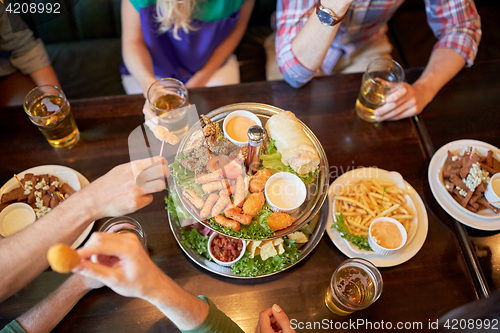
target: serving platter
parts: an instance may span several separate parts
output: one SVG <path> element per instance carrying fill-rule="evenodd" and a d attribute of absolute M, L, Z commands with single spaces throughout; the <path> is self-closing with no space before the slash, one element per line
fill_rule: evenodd
<path fill-rule="evenodd" d="M 335 192 L 338 187 L 345 184 L 350 181 L 354 181 L 367 178 L 377 179 L 385 181 L 394 177 L 393 172 L 377 168 L 358 168 L 345 173 L 335 180 L 330 186 L 328 194 L 328 202 L 331 208 L 328 212 L 328 221 L 326 227 L 326 232 L 336 247 L 349 258 L 357 257 L 366 259 L 370 261 L 378 267 L 392 267 L 404 263 L 416 255 L 425 242 L 428 230 L 428 220 L 426 208 L 420 196 L 410 184 L 401 178 L 402 182 L 399 186 L 403 186 L 406 190 L 408 196 L 412 203 L 417 215 L 414 228 L 410 232 L 411 237 L 402 249 L 399 250 L 394 254 L 387 256 L 379 255 L 372 251 L 359 250 L 349 242 L 341 237 L 340 233 L 332 227 L 334 223 L 333 204 Z"/>
<path fill-rule="evenodd" d="M 327 223 L 329 207 L 328 203 L 325 203 L 320 211 L 316 215 L 319 221 L 314 232 L 310 237 L 308 242 L 301 249 L 302 252 L 298 260 L 294 263 L 277 272 L 250 277 L 246 277 L 237 275 L 232 272 L 230 267 L 221 266 L 199 255 L 196 251 L 185 246 L 182 242 L 181 228 L 177 220 L 176 220 L 167 209 L 170 228 L 178 244 L 185 254 L 195 263 L 201 267 L 215 274 L 222 276 L 239 279 L 253 279 L 271 276 L 282 272 L 297 264 L 309 255 L 319 243 L 323 235 Z"/>
<path fill-rule="evenodd" d="M 464 139 L 451 142 L 441 147 L 433 156 L 429 165 L 428 172 L 428 179 L 430 187 L 434 197 L 440 206 L 451 216 L 456 220 L 470 227 L 481 230 L 500 230 L 500 215 L 488 209 L 482 209 L 475 213 L 464 208 L 455 201 L 445 187 L 442 177 L 442 172 L 447 156 L 447 150 L 457 154 L 467 147 L 472 147 L 485 157 L 488 150 L 492 151 L 496 159 L 500 159 L 500 149 L 494 146 L 484 142 L 475 140 Z"/>
<path fill-rule="evenodd" d="M 24 178 L 24 175 L 28 173 L 32 173 L 36 175 L 41 174 L 48 174 L 56 176 L 70 185 L 76 192 L 89 184 L 89 180 L 79 172 L 66 166 L 56 165 L 42 165 L 25 170 L 17 174 L 20 179 Z M 15 188 L 19 187 L 19 182 L 13 177 L 0 188 L 0 198 L 5 193 L 9 192 Z M 74 249 L 78 247 L 86 238 L 91 231 L 94 224 L 93 221 L 75 241 L 71 246 Z"/>
<path fill-rule="evenodd" d="M 291 215 L 297 219 L 292 225 L 287 228 L 277 231 L 273 235 L 265 239 L 272 239 L 279 238 L 298 230 L 307 224 L 320 210 L 327 197 L 329 178 L 328 172 L 329 168 L 328 161 L 324 150 L 321 144 L 312 131 L 303 123 L 299 120 L 306 135 L 311 141 L 317 151 L 320 158 L 319 172 L 314 182 L 306 186 L 307 193 L 305 202 L 295 211 Z M 238 103 L 219 108 L 207 114 L 208 117 L 222 128 L 222 123 L 225 117 L 234 111 L 243 110 L 252 112 L 257 116 L 264 127 L 270 117 L 284 111 L 274 106 L 258 103 Z M 180 143 L 176 157 L 180 158 L 184 151 L 194 147 L 193 144 L 202 133 L 200 121 L 190 128 Z M 185 201 L 182 195 L 182 188 L 177 184 L 173 185 L 183 205 L 184 209 L 192 215 L 194 219 L 201 223 L 208 228 L 213 229 L 208 221 L 199 218 L 197 215 Z M 237 238 L 231 235 L 226 235 L 230 237 Z"/>

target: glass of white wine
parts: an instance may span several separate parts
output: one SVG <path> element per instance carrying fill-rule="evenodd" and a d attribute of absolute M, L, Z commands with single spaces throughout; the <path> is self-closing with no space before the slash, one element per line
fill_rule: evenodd
<path fill-rule="evenodd" d="M 369 122 L 375 122 L 374 110 L 378 108 L 386 103 L 386 98 L 400 87 L 403 82 L 405 77 L 403 68 L 395 60 L 384 58 L 380 58 L 372 61 L 368 66 L 363 76 L 360 92 L 357 99 L 355 107 L 357 115 L 362 119 Z"/>
<path fill-rule="evenodd" d="M 383 281 L 380 271 L 370 261 L 359 258 L 353 258 L 347 260 L 340 264 L 333 274 L 325 298 L 325 303 L 329 310 L 338 315 L 344 316 L 350 314 L 355 311 L 365 309 L 376 301 L 381 294 L 383 286 Z"/>
<path fill-rule="evenodd" d="M 188 125 L 188 121 L 186 116 L 188 104 L 188 92 L 186 86 L 180 81 L 174 78 L 162 78 L 153 83 L 148 90 L 147 95 L 148 100 L 151 110 L 158 118 L 158 125 L 164 126 L 172 133 L 179 137 L 180 137 L 187 131 Z"/>

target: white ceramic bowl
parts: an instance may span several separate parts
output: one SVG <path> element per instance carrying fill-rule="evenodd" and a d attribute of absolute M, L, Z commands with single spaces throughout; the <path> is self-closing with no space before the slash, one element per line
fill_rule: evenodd
<path fill-rule="evenodd" d="M 212 255 L 211 245 L 214 239 L 217 235 L 219 235 L 223 237 L 227 237 L 227 236 L 220 234 L 216 232 L 213 232 L 209 238 L 208 243 L 208 251 L 210 256 L 214 262 L 222 266 L 231 266 L 242 258 L 246 250 L 246 242 L 245 240 L 241 240 L 243 244 L 243 247 L 240 254 L 239 255 L 235 260 L 228 262 L 224 262 L 219 260 L 215 258 L 213 254 Z"/>
<path fill-rule="evenodd" d="M 287 172 L 278 172 L 271 176 L 266 183 L 265 188 L 265 194 L 267 203 L 270 205 L 272 210 L 276 212 L 281 212 L 288 213 L 292 212 L 302 205 L 305 200 L 307 191 L 305 186 L 302 180 L 297 176 L 291 173 Z M 277 181 L 283 179 L 290 180 L 294 184 L 293 188 L 284 188 L 280 189 L 280 193 L 273 193 L 283 196 L 293 196 L 297 197 L 295 206 L 289 207 L 282 207 L 277 203 L 272 201 L 271 197 L 271 191 L 276 191 L 276 188 L 272 188 L 273 184 Z"/>
<path fill-rule="evenodd" d="M 245 117 L 250 119 L 256 122 L 256 125 L 262 126 L 262 124 L 259 118 L 253 113 L 249 111 L 239 110 L 238 111 L 234 111 L 230 113 L 230 114 L 226 116 L 223 122 L 223 128 L 224 136 L 230 140 L 233 143 L 239 147 L 243 147 L 247 145 L 248 143 L 248 139 L 244 141 L 237 141 L 228 135 L 226 131 L 226 127 L 230 120 L 231 120 L 236 117 Z"/>
<path fill-rule="evenodd" d="M 32 207 L 25 203 L 14 203 L 9 205 L 2 210 L 0 214 L 0 234 L 4 237 L 11 235 L 23 229 L 31 224 L 35 221 L 36 217 L 35 213 Z M 10 214 L 16 214 L 18 218 L 16 218 Z M 23 218 L 22 220 L 19 220 L 19 216 Z"/>
<path fill-rule="evenodd" d="M 395 219 L 388 217 L 381 217 L 372 221 L 370 225 L 368 239 L 369 244 L 373 251 L 378 254 L 386 256 L 393 254 L 400 249 L 406 244 L 407 238 L 407 233 L 404 227 L 400 222 Z M 374 241 L 372 234 L 372 230 L 375 225 L 381 222 L 387 222 L 394 223 L 398 228 L 401 234 L 402 238 L 401 243 L 399 247 L 393 249 L 389 249 L 381 246 Z"/>
<path fill-rule="evenodd" d="M 497 173 L 491 177 L 489 182 L 487 186 L 487 190 L 485 191 L 484 195 L 487 201 L 491 203 L 494 207 L 500 208 L 500 193 L 496 193 L 493 189 L 493 185 L 492 187 L 493 182 L 499 182 L 500 184 L 500 173 Z"/>

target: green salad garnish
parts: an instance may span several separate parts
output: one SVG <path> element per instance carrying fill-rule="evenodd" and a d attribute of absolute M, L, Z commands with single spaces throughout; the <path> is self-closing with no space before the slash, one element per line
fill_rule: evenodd
<path fill-rule="evenodd" d="M 201 233 L 196 229 L 192 228 L 188 230 L 181 228 L 182 240 L 182 244 L 188 248 L 192 249 L 205 258 L 209 260 L 212 260 L 208 252 L 208 241 L 209 237 Z"/>
<path fill-rule="evenodd" d="M 246 252 L 241 260 L 234 264 L 231 271 L 235 274 L 246 277 L 252 277 L 265 274 L 268 274 L 280 271 L 298 261 L 302 251 L 298 249 L 295 242 L 285 237 L 284 240 L 283 245 L 285 252 L 280 255 L 276 255 L 265 260 L 262 260 L 261 256 L 257 254 L 254 258 L 250 258 L 250 252 Z"/>
<path fill-rule="evenodd" d="M 170 164 L 171 174 L 174 179 L 176 184 L 184 189 L 196 191 L 194 192 L 201 197 L 204 193 L 202 188 L 195 180 L 195 173 L 189 170 L 184 167 L 176 160 L 174 163 Z"/>
<path fill-rule="evenodd" d="M 269 238 L 270 236 L 274 234 L 274 230 L 269 227 L 268 224 L 267 217 L 273 213 L 270 207 L 266 202 L 261 210 L 257 213 L 257 217 L 253 218 L 251 224 L 247 225 L 241 225 L 241 228 L 239 232 L 235 231 L 228 227 L 221 226 L 220 224 L 216 223 L 213 217 L 209 218 L 208 220 L 210 223 L 211 228 L 221 233 L 231 236 L 239 238 L 250 239 L 254 239 L 256 240 Z"/>
<path fill-rule="evenodd" d="M 265 153 L 266 154 L 261 154 L 260 158 L 262 162 L 263 167 L 269 169 L 274 173 L 279 172 L 289 172 L 297 176 L 307 185 L 311 183 L 315 180 L 319 173 L 319 168 L 312 172 L 310 172 L 304 175 L 301 175 L 296 172 L 289 166 L 284 165 L 281 159 L 281 153 L 277 152 L 277 149 L 275 145 L 275 140 L 270 139 L 270 141 Z"/>
<path fill-rule="evenodd" d="M 336 222 L 334 222 L 331 228 L 333 228 L 337 230 L 341 236 L 343 238 L 347 240 L 355 245 L 360 249 L 369 251 L 372 250 L 368 242 L 367 237 L 360 235 L 355 235 L 350 233 L 348 228 L 344 221 L 344 216 L 341 212 L 339 215 L 336 215 Z"/>

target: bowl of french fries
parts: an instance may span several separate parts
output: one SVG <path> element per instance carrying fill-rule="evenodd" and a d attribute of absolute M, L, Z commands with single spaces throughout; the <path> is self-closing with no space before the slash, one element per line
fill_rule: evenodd
<path fill-rule="evenodd" d="M 334 225 L 351 249 L 355 252 L 361 254 L 371 254 L 376 255 L 368 244 L 368 235 L 370 226 L 375 220 L 385 216 L 396 220 L 402 224 L 407 233 L 406 245 L 410 243 L 416 233 L 418 220 L 415 205 L 407 192 L 406 185 L 401 175 L 396 172 L 389 172 L 376 168 L 362 168 L 343 176 L 341 182 L 337 182 L 332 189 L 333 199 L 332 205 Z"/>

